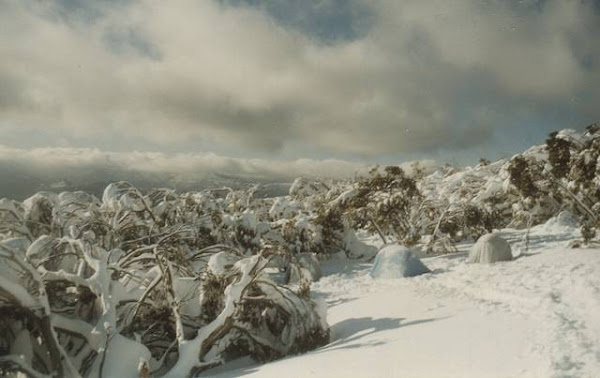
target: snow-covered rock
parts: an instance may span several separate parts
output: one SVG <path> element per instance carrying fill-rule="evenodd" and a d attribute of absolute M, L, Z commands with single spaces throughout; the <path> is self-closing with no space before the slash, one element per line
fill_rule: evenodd
<path fill-rule="evenodd" d="M 401 245 L 393 244 L 385 247 L 378 252 L 373 266 L 369 274 L 374 278 L 396 278 L 411 277 L 430 272 L 430 269 L 425 266 L 412 250 Z"/>
<path fill-rule="evenodd" d="M 493 263 L 499 261 L 509 261 L 513 259 L 510 244 L 497 234 L 486 234 L 479 238 L 477 242 L 472 246 L 468 259 L 468 263 Z"/>

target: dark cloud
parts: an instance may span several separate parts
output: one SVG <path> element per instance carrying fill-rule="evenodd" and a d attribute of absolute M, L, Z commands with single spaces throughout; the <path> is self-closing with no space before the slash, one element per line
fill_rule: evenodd
<path fill-rule="evenodd" d="M 0 129 L 0 138 L 14 141 L 16 125 L 39 135 L 51 135 L 48 145 L 75 144 L 96 140 L 134 141 L 136 148 L 174 149 L 181 146 L 236 152 L 237 156 L 299 157 L 308 149 L 319 157 L 370 157 L 455 153 L 484 146 L 501 150 L 522 148 L 523 139 L 512 141 L 504 135 L 518 135 L 524 127 L 540 141 L 549 130 L 584 125 L 600 118 L 600 39 L 600 14 L 597 1 L 539 1 L 401 1 L 324 0 L 296 1 L 254 0 L 184 1 L 66 0 L 56 1 L 8 0 L 0 5 L 0 114 L 5 126 Z"/>
<path fill-rule="evenodd" d="M 374 12 L 368 3 L 357 0 L 315 0 L 293 1 L 265 0 L 218 0 L 223 6 L 251 7 L 263 11 L 284 27 L 299 31 L 319 42 L 327 44 L 338 43 L 355 40 L 366 36 L 376 21 Z"/>

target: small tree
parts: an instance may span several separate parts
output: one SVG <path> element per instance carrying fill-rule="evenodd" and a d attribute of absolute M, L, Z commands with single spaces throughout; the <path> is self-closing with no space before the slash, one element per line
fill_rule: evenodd
<path fill-rule="evenodd" d="M 369 176 L 360 180 L 357 185 L 356 194 L 350 200 L 346 202 L 344 212 L 354 227 L 362 227 L 374 232 L 395 235 L 398 240 L 408 245 L 414 244 L 421 237 L 411 221 L 412 213 L 416 208 L 421 196 L 414 178 L 407 176 L 399 166 L 386 166 L 381 173 L 379 167 L 375 167 L 370 171 Z"/>
<path fill-rule="evenodd" d="M 551 132 L 546 142 L 546 148 L 548 152 L 548 160 L 552 167 L 551 173 L 558 179 L 564 178 L 568 174 L 570 169 L 571 149 L 571 144 L 567 139 L 557 137 L 558 132 Z"/>

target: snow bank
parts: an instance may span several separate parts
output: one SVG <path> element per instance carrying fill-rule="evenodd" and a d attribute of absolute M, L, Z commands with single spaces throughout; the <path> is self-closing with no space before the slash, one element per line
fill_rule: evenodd
<path fill-rule="evenodd" d="M 374 264 L 369 274 L 375 278 L 394 278 L 411 277 L 430 272 L 430 271 L 411 250 L 403 246 L 396 244 L 384 247 L 377 255 Z"/>
<path fill-rule="evenodd" d="M 486 234 L 479 238 L 479 239 L 471 249 L 468 259 L 468 263 L 493 263 L 499 261 L 508 261 L 513 259 L 510 244 L 497 234 Z"/>

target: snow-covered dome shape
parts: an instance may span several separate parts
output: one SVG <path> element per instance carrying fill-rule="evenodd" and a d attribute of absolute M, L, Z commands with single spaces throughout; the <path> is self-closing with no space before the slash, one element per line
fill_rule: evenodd
<path fill-rule="evenodd" d="M 513 259 L 510 244 L 497 234 L 487 234 L 480 237 L 471 249 L 468 259 L 468 263 L 493 263 L 499 261 L 508 261 Z"/>
<path fill-rule="evenodd" d="M 401 245 L 393 244 L 383 248 L 378 253 L 370 273 L 373 278 L 396 278 L 411 277 L 430 272 L 430 269 L 425 266 L 413 251 Z"/>

